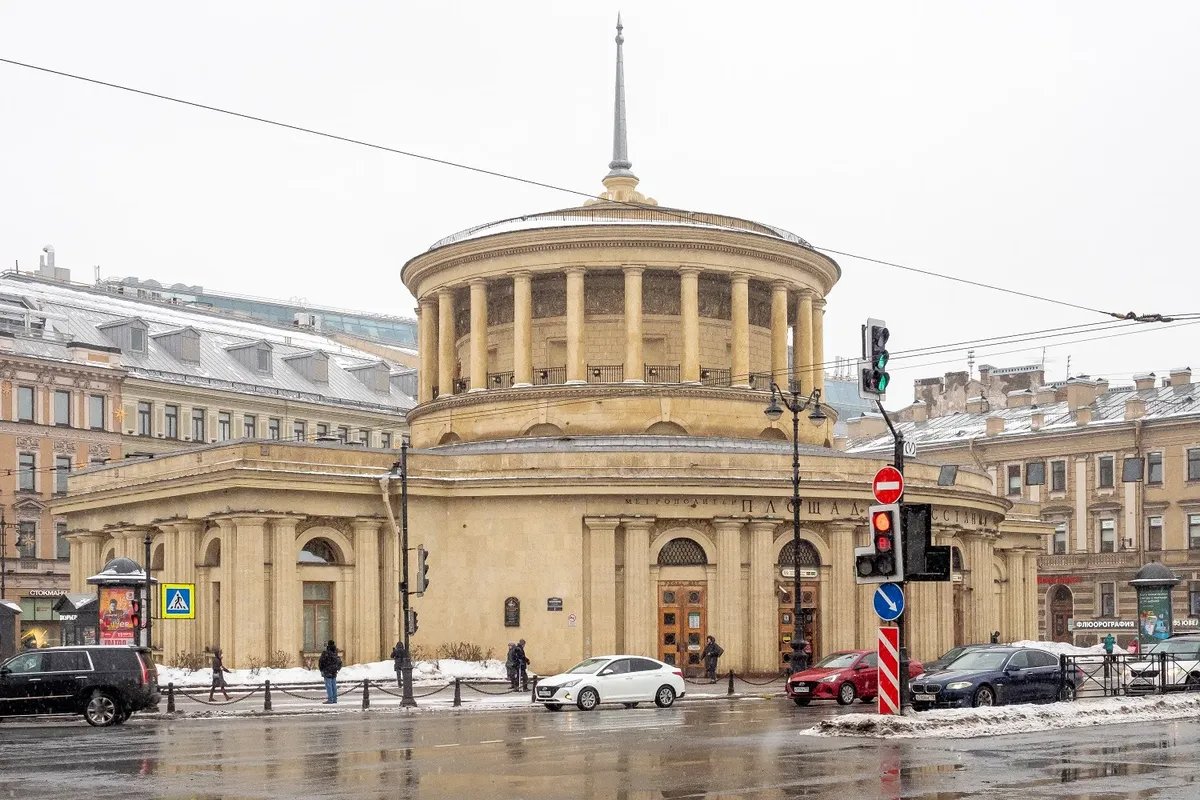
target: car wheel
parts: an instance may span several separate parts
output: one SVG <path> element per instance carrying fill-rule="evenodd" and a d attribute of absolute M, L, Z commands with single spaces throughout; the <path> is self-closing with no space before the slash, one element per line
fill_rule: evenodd
<path fill-rule="evenodd" d="M 577 701 L 577 705 L 579 709 L 586 711 L 594 710 L 599 703 L 599 696 L 595 689 L 589 688 L 585 688 L 578 694 Z"/>
<path fill-rule="evenodd" d="M 985 685 L 978 688 L 974 694 L 972 700 L 972 707 L 987 707 L 996 705 L 996 698 L 993 690 L 989 685 Z"/>
<path fill-rule="evenodd" d="M 669 708 L 674 704 L 676 697 L 675 689 L 668 685 L 663 685 L 657 691 L 655 697 L 655 703 L 660 708 Z"/>
<path fill-rule="evenodd" d="M 856 697 L 857 693 L 853 684 L 846 682 L 839 687 L 837 698 L 838 703 L 842 705 L 848 705 L 852 703 Z"/>
<path fill-rule="evenodd" d="M 800 707 L 804 707 L 808 706 L 811 702 L 811 697 L 794 697 L 793 700 L 796 705 Z"/>
<path fill-rule="evenodd" d="M 633 709 L 638 706 L 638 702 L 628 702 L 623 704 L 626 709 Z"/>
<path fill-rule="evenodd" d="M 108 693 L 102 690 L 97 690 L 91 697 L 84 709 L 84 716 L 89 725 L 97 727 L 105 727 L 115 724 L 122 712 L 118 702 Z"/>
<path fill-rule="evenodd" d="M 562 710 L 563 706 L 561 703 L 546 703 L 545 706 L 550 711 L 558 712 Z"/>

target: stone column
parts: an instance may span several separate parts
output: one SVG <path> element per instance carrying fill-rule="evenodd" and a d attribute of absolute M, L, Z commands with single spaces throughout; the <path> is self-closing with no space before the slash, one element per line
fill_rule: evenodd
<path fill-rule="evenodd" d="M 986 532 L 979 532 L 969 537 L 967 545 L 970 559 L 973 614 L 969 624 L 969 634 L 973 631 L 971 641 L 989 642 L 991 633 L 997 629 L 998 620 L 995 605 L 995 596 L 994 569 L 992 561 L 994 535 Z"/>
<path fill-rule="evenodd" d="M 626 341 L 624 367 L 624 382 L 640 383 L 644 381 L 642 302 L 642 279 L 644 268 L 640 266 L 625 266 L 624 271 L 625 328 Z"/>
<path fill-rule="evenodd" d="M 488 387 L 487 379 L 488 363 L 487 316 L 487 284 L 485 279 L 475 279 L 470 282 L 470 392 L 485 391 Z"/>
<path fill-rule="evenodd" d="M 748 273 L 734 273 L 731 277 L 731 311 L 732 345 L 731 385 L 735 387 L 748 388 L 750 367 L 749 358 L 749 318 Z"/>
<path fill-rule="evenodd" d="M 567 315 L 566 350 L 567 354 L 566 377 L 568 384 L 586 383 L 584 352 L 584 293 L 585 269 L 581 267 L 571 267 L 566 270 L 566 309 Z"/>
<path fill-rule="evenodd" d="M 813 307 L 812 364 L 812 374 L 813 388 L 819 389 L 824 396 L 825 384 L 824 376 L 825 372 L 823 340 L 823 323 L 824 311 L 827 304 L 824 299 L 814 300 Z"/>
<path fill-rule="evenodd" d="M 777 671 L 778 607 L 775 585 L 775 560 L 772 556 L 772 545 L 777 522 L 770 520 L 751 520 L 749 524 L 749 538 L 750 567 L 749 580 L 749 671 L 757 673 L 773 673 Z"/>
<path fill-rule="evenodd" d="M 438 343 L 436 331 L 437 313 L 436 298 L 426 297 L 420 301 L 417 308 L 418 320 L 418 349 L 419 353 L 418 378 L 419 385 L 418 394 L 418 402 L 423 403 L 433 399 L 433 387 L 438 377 Z"/>
<path fill-rule="evenodd" d="M 514 272 L 514 308 L 513 329 L 514 341 L 513 372 L 513 385 L 518 388 L 532 385 L 532 309 L 531 272 L 524 270 Z"/>
<path fill-rule="evenodd" d="M 822 649 L 825 654 L 838 650 L 853 649 L 855 645 L 855 630 L 853 622 L 857 613 L 856 601 L 857 587 L 855 582 L 854 557 L 856 523 L 847 521 L 832 521 L 824 525 L 830 549 L 833 568 L 829 578 L 828 607 L 828 618 L 832 624 L 827 627 L 829 634 Z M 821 604 L 825 607 L 825 597 Z"/>
<path fill-rule="evenodd" d="M 653 600 L 655 589 L 650 582 L 649 548 L 650 530 L 654 522 L 652 518 L 621 519 L 624 530 L 625 540 L 624 567 L 625 611 L 623 653 L 656 653 L 655 640 L 657 628 Z"/>
<path fill-rule="evenodd" d="M 212 620 L 208 645 L 221 648 L 224 654 L 226 666 L 236 665 L 238 639 L 235 634 L 239 621 L 237 606 L 241 599 L 237 569 L 237 529 L 232 518 L 221 518 L 215 520 L 221 532 L 220 565 L 214 575 L 210 570 L 210 582 L 220 583 L 220 600 L 219 617 Z M 210 585 L 205 601 L 210 609 L 214 607 L 216 596 Z"/>
<path fill-rule="evenodd" d="M 585 609 L 584 650 L 589 653 L 617 652 L 616 622 L 617 622 L 615 553 L 615 532 L 619 519 L 588 517 L 584 519 L 587 533 L 586 557 L 588 565 L 584 575 L 586 583 L 585 594 L 587 605 Z"/>
<path fill-rule="evenodd" d="M 69 567 L 70 571 L 70 591 L 79 593 L 92 591 L 96 588 L 85 583 L 87 578 L 98 573 L 102 567 L 100 550 L 104 539 L 103 534 L 87 532 L 77 532 L 69 535 L 70 549 Z"/>
<path fill-rule="evenodd" d="M 379 520 L 355 518 L 352 522 L 353 537 L 355 552 L 354 581 L 356 590 L 355 607 L 357 618 L 355 622 L 355 640 L 352 647 L 347 648 L 348 655 L 358 663 L 373 661 L 385 655 L 381 635 L 379 591 L 378 534 L 380 524 Z"/>
<path fill-rule="evenodd" d="M 175 524 L 173 534 L 168 534 L 167 545 L 167 563 L 174 571 L 173 575 L 167 576 L 177 581 L 197 585 L 197 590 L 193 596 L 193 603 L 198 603 L 198 573 L 197 566 L 203 557 L 199 550 L 205 527 L 203 520 L 181 520 Z M 179 627 L 178 646 L 181 651 L 192 652 L 201 652 L 204 646 L 201 635 L 200 619 L 189 620 L 173 623 Z M 197 618 L 200 611 L 196 608 Z"/>
<path fill-rule="evenodd" d="M 793 375 L 802 392 L 809 393 L 813 387 L 811 369 L 813 358 L 813 305 L 814 293 L 808 289 L 800 291 L 796 314 L 796 323 L 793 339 Z"/>
<path fill-rule="evenodd" d="M 270 603 L 272 615 L 271 650 L 285 653 L 298 664 L 301 650 L 300 633 L 303 612 L 301 584 L 298 578 L 297 567 L 299 554 L 296 546 L 298 518 L 285 517 L 271 520 L 271 596 Z"/>
<path fill-rule="evenodd" d="M 266 517 L 243 516 L 234 518 L 236 563 L 233 571 L 225 570 L 227 586 L 222 586 L 222 611 L 229 604 L 232 628 L 226 629 L 222 620 L 223 636 L 228 629 L 232 633 L 233 649 L 236 667 L 247 667 L 250 658 L 265 659 L 268 642 L 265 567 L 266 554 L 265 531 Z M 227 599 L 226 590 L 236 586 L 236 598 Z"/>
<path fill-rule="evenodd" d="M 741 590 L 741 536 L 743 521 L 739 519 L 723 518 L 714 518 L 713 523 L 716 533 L 717 552 L 716 579 L 714 605 L 716 613 L 710 615 L 709 632 L 721 642 L 726 654 L 721 668 L 726 670 L 745 671 L 749 664 L 744 639 L 744 632 L 747 625 L 747 604 Z"/>
<path fill-rule="evenodd" d="M 686 383 L 697 383 L 700 379 L 698 279 L 701 270 L 693 267 L 683 267 L 679 269 L 683 349 L 680 380 Z"/>
<path fill-rule="evenodd" d="M 456 361 L 455 350 L 454 294 L 452 288 L 444 288 L 438 291 L 438 388 L 440 397 L 454 395 L 454 373 Z"/>
<path fill-rule="evenodd" d="M 788 284 L 782 281 L 774 281 L 772 285 L 771 324 L 771 380 L 782 386 L 787 387 L 787 341 L 788 329 L 787 318 Z M 757 387 L 761 389 L 769 389 L 769 387 Z"/>

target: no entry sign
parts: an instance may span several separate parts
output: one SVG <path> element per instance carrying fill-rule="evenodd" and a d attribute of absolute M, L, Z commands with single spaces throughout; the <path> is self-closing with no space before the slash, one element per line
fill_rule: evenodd
<path fill-rule="evenodd" d="M 878 503 L 886 505 L 898 502 L 904 491 L 904 478 L 895 467 L 887 466 L 880 469 L 873 478 L 872 489 L 875 498 Z"/>
<path fill-rule="evenodd" d="M 891 715 L 900 714 L 900 698 L 899 629 L 895 627 L 879 627 L 877 646 L 878 672 L 878 713 L 882 715 Z"/>

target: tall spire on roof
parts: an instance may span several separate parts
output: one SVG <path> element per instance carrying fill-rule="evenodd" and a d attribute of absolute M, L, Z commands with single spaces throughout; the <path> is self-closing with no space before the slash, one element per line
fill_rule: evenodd
<path fill-rule="evenodd" d="M 658 203 L 636 191 L 639 181 L 632 171 L 628 153 L 623 55 L 623 24 L 618 13 L 616 43 L 616 68 L 613 141 L 613 158 L 609 165 L 610 170 L 603 181 L 606 191 L 599 195 L 599 201 L 607 201 L 653 205 Z"/>

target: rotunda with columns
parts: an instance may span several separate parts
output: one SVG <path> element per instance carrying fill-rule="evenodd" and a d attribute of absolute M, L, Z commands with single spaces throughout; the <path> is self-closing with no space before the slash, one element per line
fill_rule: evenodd
<path fill-rule="evenodd" d="M 707 634 L 725 647 L 720 669 L 770 675 L 787 663 L 795 633 L 793 577 L 800 570 L 804 629 L 817 657 L 839 649 L 874 646 L 878 622 L 869 599 L 874 587 L 855 585 L 853 548 L 866 543 L 871 478 L 883 462 L 830 449 L 833 419 L 800 428 L 800 548 L 792 548 L 791 420 L 766 417 L 772 382 L 810 394 L 824 388 L 823 309 L 841 271 L 834 261 L 783 229 L 721 214 L 666 208 L 641 194 L 627 152 L 620 34 L 613 153 L 602 195 L 587 204 L 478 226 L 441 240 L 405 264 L 401 279 L 419 302 L 419 404 L 409 412 L 408 505 L 411 544 L 429 550 L 430 587 L 412 603 L 419 616 L 418 647 L 467 640 L 502 653 L 506 643 L 524 637 L 534 670 L 547 675 L 589 655 L 622 652 L 655 656 L 696 673 Z M 274 651 L 300 653 L 327 634 L 343 644 L 351 661 L 384 658 L 399 631 L 398 481 L 386 479 L 397 454 L 323 443 L 237 442 L 72 474 L 70 495 L 56 506 L 72 527 L 72 576 L 89 576 L 111 554 L 135 555 L 147 532 L 154 542 L 156 578 L 198 583 L 198 619 L 165 622 L 170 648 L 224 647 L 228 662 L 243 665 Z M 995 494 L 987 474 L 964 469 L 953 486 L 939 487 L 937 467 L 909 463 L 907 502 L 933 504 L 934 542 L 953 547 L 953 581 L 910 586 L 910 650 L 926 660 L 959 643 L 1036 636 L 1036 563 L 1049 529 Z"/>

